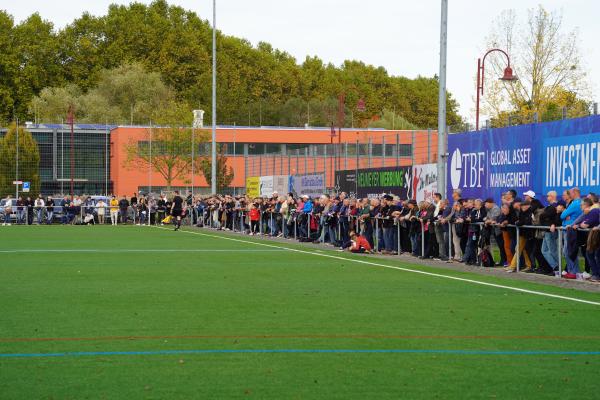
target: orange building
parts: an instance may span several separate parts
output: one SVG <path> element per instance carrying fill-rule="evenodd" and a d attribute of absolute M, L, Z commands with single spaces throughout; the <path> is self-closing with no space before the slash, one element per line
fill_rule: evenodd
<path fill-rule="evenodd" d="M 271 175 L 294 175 L 318 173 L 325 174 L 327 187 L 333 187 L 335 171 L 432 163 L 437 159 L 437 132 L 428 130 L 410 131 L 375 129 L 344 128 L 333 136 L 330 128 L 249 127 L 219 126 L 217 130 L 217 144 L 224 147 L 228 165 L 233 168 L 234 178 L 229 191 L 243 193 L 247 177 Z M 150 190 L 156 192 L 166 188 L 166 181 L 160 173 L 126 163 L 128 145 L 148 143 L 150 136 L 150 127 L 129 127 L 121 126 L 112 129 L 110 134 L 111 154 L 110 173 L 115 195 L 129 195 Z M 188 173 L 172 182 L 172 187 L 197 193 L 209 193 L 210 189 L 201 173 Z M 200 157 L 210 155 L 210 142 L 196 144 L 195 152 Z M 200 129 L 210 134 L 210 128 Z"/>

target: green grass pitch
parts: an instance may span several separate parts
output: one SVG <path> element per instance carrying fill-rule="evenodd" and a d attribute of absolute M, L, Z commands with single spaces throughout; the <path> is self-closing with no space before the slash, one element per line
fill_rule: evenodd
<path fill-rule="evenodd" d="M 174 232 L 169 229 L 129 226 L 77 227 L 5 227 L 0 230 L 0 399 L 204 399 L 208 398 L 273 399 L 410 399 L 523 398 L 584 399 L 600 398 L 600 306 L 443 277 L 456 277 L 596 302 L 600 302 L 598 294 L 407 264 L 399 258 L 380 259 L 304 247 L 298 244 L 265 242 L 258 239 L 220 234 L 212 231 Z M 372 263 L 443 275 L 430 275 L 383 267 Z"/>

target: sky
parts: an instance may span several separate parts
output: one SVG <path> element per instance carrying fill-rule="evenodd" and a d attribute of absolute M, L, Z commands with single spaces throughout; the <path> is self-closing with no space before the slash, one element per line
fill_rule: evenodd
<path fill-rule="evenodd" d="M 255 44 L 261 41 L 269 42 L 276 48 L 287 51 L 300 62 L 308 55 L 315 56 L 339 66 L 345 59 L 353 59 L 377 66 L 382 66 L 391 74 L 413 78 L 419 75 L 432 76 L 439 72 L 440 0 L 422 0 L 417 2 L 404 0 L 217 0 L 217 28 L 226 34 L 244 38 Z M 562 11 L 564 32 L 576 29 L 579 35 L 583 63 L 592 87 L 593 101 L 600 101 L 600 47 L 594 46 L 600 37 L 600 2 L 596 0 L 504 0 L 500 1 L 478 0 L 449 0 L 447 84 L 448 89 L 459 102 L 461 115 L 472 123 L 474 119 L 475 79 L 477 60 L 486 50 L 485 41 L 494 20 L 503 10 L 514 9 L 520 17 L 525 18 L 528 10 L 541 4 L 548 10 Z M 36 11 L 60 29 L 86 11 L 94 15 L 105 14 L 110 3 L 129 4 L 129 0 L 30 0 L 3 3 L 0 7 L 12 14 L 17 23 Z M 212 0 L 169 0 L 169 4 L 175 4 L 194 11 L 204 19 L 212 19 Z M 143 3 L 151 3 L 146 0 L 137 0 Z"/>

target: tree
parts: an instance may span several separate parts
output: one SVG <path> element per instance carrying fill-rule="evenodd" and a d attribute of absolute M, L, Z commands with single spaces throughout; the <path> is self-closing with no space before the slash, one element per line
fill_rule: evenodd
<path fill-rule="evenodd" d="M 216 187 L 217 193 L 221 193 L 224 189 L 228 188 L 234 177 L 234 173 L 233 168 L 227 166 L 227 158 L 225 155 L 225 146 L 219 146 L 217 154 L 217 165 L 216 170 L 217 182 Z M 201 157 L 198 167 L 199 172 L 203 174 L 209 186 L 212 186 L 212 161 L 210 156 Z"/>
<path fill-rule="evenodd" d="M 44 88 L 38 96 L 34 97 L 30 104 L 30 109 L 34 114 L 37 120 L 45 122 L 59 122 L 64 121 L 70 105 L 74 107 L 76 112 L 75 119 L 83 118 L 80 107 L 75 107 L 79 102 L 81 94 L 80 88 L 73 84 L 69 84 L 63 87 L 50 87 Z"/>
<path fill-rule="evenodd" d="M 45 88 L 32 100 L 30 108 L 46 122 L 60 122 L 70 105 L 75 105 L 77 121 L 93 123 L 104 122 L 131 124 L 145 124 L 155 117 L 157 110 L 162 110 L 174 97 L 172 90 L 162 82 L 160 74 L 155 72 L 147 72 L 140 63 L 131 63 L 112 69 L 99 71 L 99 81 L 95 87 L 84 93 L 75 85 L 71 84 L 64 87 Z"/>
<path fill-rule="evenodd" d="M 532 114 L 538 112 L 539 116 L 551 116 L 549 109 L 560 108 L 575 105 L 578 110 L 586 115 L 590 109 L 584 106 L 589 93 L 589 85 L 586 79 L 586 74 L 581 65 L 577 31 L 563 32 L 561 13 L 549 12 L 540 5 L 535 9 L 529 10 L 527 21 L 523 23 L 518 20 L 514 10 L 504 11 L 494 24 L 497 28 L 492 31 L 487 40 L 488 48 L 500 48 L 507 51 L 511 58 L 511 66 L 520 80 L 513 82 L 505 82 L 488 78 L 502 76 L 506 63 L 506 58 L 498 54 L 491 55 L 486 61 L 486 93 L 484 97 L 482 110 L 492 118 L 493 124 L 501 124 L 509 114 L 523 122 L 531 121 Z"/>
<path fill-rule="evenodd" d="M 15 111 L 22 116 L 28 109 L 30 99 L 46 87 L 63 85 L 60 60 L 58 54 L 58 43 L 52 23 L 41 19 L 40 15 L 35 13 L 15 27 L 13 34 L 13 41 L 18 60 L 18 74 L 15 81 L 16 85 L 14 89 L 15 97 Z"/>
<path fill-rule="evenodd" d="M 56 112 L 39 111 L 36 103 L 30 101 L 46 88 L 74 85 L 80 90 L 76 106 L 78 122 L 147 124 L 158 100 L 164 97 L 207 110 L 206 119 L 211 120 L 211 66 L 212 30 L 210 24 L 193 12 L 169 4 L 164 0 L 155 0 L 148 4 L 136 2 L 126 5 L 110 5 L 106 15 L 94 16 L 86 13 L 57 32 L 46 22 L 34 15 L 21 26 L 13 26 L 12 17 L 0 13 L 0 46 L 3 56 L 0 60 L 0 117 L 13 118 L 13 112 L 22 119 L 34 117 L 41 112 L 56 119 Z M 309 121 L 306 104 L 310 104 L 310 125 L 328 125 L 337 121 L 337 97 L 345 92 L 347 110 L 355 110 L 358 99 L 364 99 L 367 107 L 365 112 L 348 112 L 344 124 L 349 127 L 353 121 L 368 121 L 383 109 L 392 109 L 411 123 L 423 128 L 437 126 L 437 77 L 420 77 L 413 79 L 390 75 L 385 69 L 350 59 L 339 66 L 325 63 L 317 57 L 307 57 L 301 64 L 289 54 L 263 42 L 255 46 L 246 40 L 217 32 L 218 60 L 217 91 L 218 124 L 253 124 L 272 125 L 287 124 L 301 126 Z M 459 121 L 457 103 L 448 95 L 448 125 Z M 28 68 L 20 68 L 30 60 Z"/>
<path fill-rule="evenodd" d="M 204 132 L 194 131 L 190 128 L 191 124 L 191 111 L 184 105 L 172 102 L 164 111 L 162 115 L 157 120 L 158 126 L 146 129 L 145 136 L 142 141 L 132 140 L 125 146 L 126 158 L 124 164 L 125 168 L 148 170 L 159 173 L 165 179 L 168 190 L 170 190 L 174 181 L 183 178 L 191 172 L 192 148 L 192 134 L 194 134 L 194 140 L 197 146 L 208 139 Z"/>
<path fill-rule="evenodd" d="M 0 123 L 3 123 L 13 117 L 13 113 L 15 102 L 14 90 L 16 77 L 18 73 L 18 63 L 14 45 L 13 44 L 13 33 L 14 27 L 13 18 L 4 11 L 0 9 L 0 54 L 2 55 L 0 58 Z"/>
<path fill-rule="evenodd" d="M 18 130 L 18 150 L 17 147 L 17 129 L 16 124 L 12 123 L 6 134 L 0 141 L 0 195 L 4 196 L 15 192 L 15 186 L 12 182 L 16 179 L 30 183 L 30 195 L 37 196 L 40 192 L 40 183 L 39 168 L 40 156 L 37 142 L 29 132 L 20 126 Z M 18 156 L 18 176 L 17 173 L 17 154 Z"/>
<path fill-rule="evenodd" d="M 380 119 L 373 121 L 369 123 L 369 127 L 378 128 L 390 129 L 409 130 L 413 130 L 418 129 L 416 125 L 412 124 L 402 117 L 390 110 L 383 110 L 382 114 Z"/>

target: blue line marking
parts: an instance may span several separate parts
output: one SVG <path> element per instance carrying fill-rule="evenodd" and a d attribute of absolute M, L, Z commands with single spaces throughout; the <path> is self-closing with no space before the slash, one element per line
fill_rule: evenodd
<path fill-rule="evenodd" d="M 135 356 L 209 354 L 295 354 L 437 354 L 460 355 L 568 355 L 576 356 L 579 355 L 590 355 L 595 356 L 600 355 L 600 351 L 558 351 L 536 350 L 474 350 L 428 349 L 201 349 L 197 350 L 168 350 L 146 351 L 114 351 L 80 352 L 36 353 L 0 353 L 0 358 L 25 358 L 48 357 L 74 357 L 97 356 Z"/>

